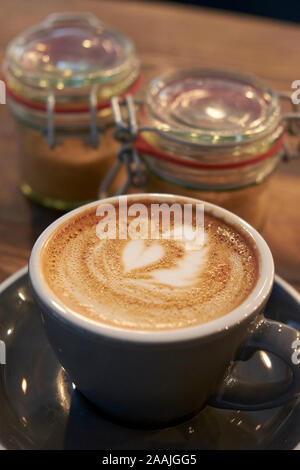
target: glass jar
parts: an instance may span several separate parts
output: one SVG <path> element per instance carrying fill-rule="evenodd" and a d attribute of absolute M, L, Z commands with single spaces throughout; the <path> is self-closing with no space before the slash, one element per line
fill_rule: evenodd
<path fill-rule="evenodd" d="M 23 168 L 22 190 L 24 194 L 37 202 L 50 207 L 66 210 L 97 198 L 99 184 L 103 177 L 115 162 L 118 146 L 112 136 L 113 121 L 110 106 L 110 99 L 114 96 L 132 94 L 137 90 L 140 82 L 140 69 L 133 43 L 128 38 L 108 28 L 91 14 L 62 13 L 51 15 L 42 23 L 26 31 L 11 42 L 8 46 L 3 67 L 7 87 L 8 103 L 17 123 L 20 139 Z M 119 175 L 118 186 L 124 176 Z"/>
<path fill-rule="evenodd" d="M 255 77 L 219 70 L 198 69 L 182 71 L 157 79 L 150 83 L 144 99 L 136 110 L 136 115 L 129 123 L 119 119 L 118 126 L 121 130 L 120 137 L 121 141 L 127 127 L 133 143 L 133 149 L 141 158 L 147 169 L 148 182 L 144 189 L 150 192 L 164 192 L 194 197 L 211 202 L 224 207 L 242 217 L 259 230 L 263 228 L 268 202 L 268 189 L 272 174 L 285 154 L 284 138 L 287 122 L 281 113 L 280 96 L 261 80 Z M 129 120 L 132 113 L 131 105 Z"/>

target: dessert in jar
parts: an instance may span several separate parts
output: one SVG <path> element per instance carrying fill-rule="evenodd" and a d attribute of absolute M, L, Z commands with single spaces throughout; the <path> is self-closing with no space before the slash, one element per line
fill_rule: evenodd
<path fill-rule="evenodd" d="M 136 56 L 134 45 L 130 39 L 107 27 L 91 14 L 62 13 L 51 15 L 42 23 L 26 31 L 14 39 L 7 47 L 3 69 L 7 87 L 8 103 L 17 123 L 22 159 L 22 190 L 24 194 L 37 202 L 50 207 L 66 210 L 97 198 L 99 183 L 115 162 L 118 146 L 112 136 L 113 122 L 110 106 L 110 99 L 116 95 L 126 96 L 136 91 L 140 81 L 139 61 Z"/>
<path fill-rule="evenodd" d="M 135 152 L 140 156 L 148 171 L 148 182 L 146 188 L 149 192 L 161 192 L 179 194 L 194 197 L 220 205 L 242 217 L 259 230 L 262 229 L 267 211 L 269 187 L 273 172 L 285 154 L 284 141 L 284 132 L 287 127 L 287 122 L 281 111 L 280 96 L 261 80 L 255 77 L 219 70 L 196 69 L 182 71 L 156 79 L 150 83 L 142 104 L 135 108 L 137 126 L 132 139 Z M 125 130 L 126 124 L 121 120 L 117 125 Z"/>

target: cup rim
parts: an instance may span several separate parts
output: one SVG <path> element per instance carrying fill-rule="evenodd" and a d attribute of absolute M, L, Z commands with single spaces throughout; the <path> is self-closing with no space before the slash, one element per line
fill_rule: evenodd
<path fill-rule="evenodd" d="M 35 242 L 29 260 L 29 275 L 31 284 L 38 298 L 54 316 L 82 330 L 112 339 L 137 343 L 163 343 L 180 342 L 209 336 L 225 331 L 251 316 L 263 306 L 269 297 L 274 282 L 274 261 L 269 247 L 261 235 L 247 222 L 238 216 L 219 206 L 197 199 L 179 195 L 154 193 L 139 193 L 122 196 L 115 196 L 85 204 L 58 218 L 45 229 Z M 202 324 L 180 328 L 163 330 L 136 330 L 104 324 L 89 318 L 64 305 L 45 283 L 39 270 L 40 266 L 40 253 L 45 242 L 54 230 L 61 224 L 75 215 L 89 208 L 117 200 L 121 197 L 133 201 L 143 199 L 159 200 L 163 202 L 175 202 L 182 199 L 187 203 L 204 203 L 206 210 L 225 221 L 243 229 L 254 242 L 258 250 L 260 270 L 258 279 L 254 288 L 247 298 L 237 307 L 230 312 L 214 320 Z"/>

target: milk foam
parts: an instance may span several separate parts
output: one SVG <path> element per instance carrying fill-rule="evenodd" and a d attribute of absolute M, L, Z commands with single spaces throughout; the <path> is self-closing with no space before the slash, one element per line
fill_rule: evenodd
<path fill-rule="evenodd" d="M 162 246 L 158 243 L 154 243 L 147 248 L 145 242 L 142 238 L 141 240 L 129 240 L 127 244 L 124 248 L 122 255 L 122 260 L 124 267 L 124 274 L 134 269 L 141 268 L 145 267 L 160 260 L 164 255 L 164 250 Z"/>
<path fill-rule="evenodd" d="M 65 304 L 77 312 L 100 322 L 125 328 L 155 330 L 185 327 L 206 322 L 226 314 L 244 301 L 255 285 L 258 273 L 258 258 L 253 244 L 246 236 L 227 224 L 209 214 L 205 214 L 204 240 L 201 245 L 194 242 L 170 239 L 101 240 L 96 235 L 97 218 L 95 209 L 89 209 L 65 223 L 54 232 L 43 249 L 41 258 L 43 274 L 47 283 L 56 296 Z"/>

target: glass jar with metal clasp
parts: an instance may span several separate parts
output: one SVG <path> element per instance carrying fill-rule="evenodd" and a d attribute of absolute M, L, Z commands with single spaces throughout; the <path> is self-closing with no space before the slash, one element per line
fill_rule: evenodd
<path fill-rule="evenodd" d="M 7 87 L 8 103 L 17 123 L 22 159 L 22 190 L 24 194 L 37 202 L 54 208 L 66 210 L 96 198 L 99 185 L 103 177 L 114 164 L 118 145 L 112 137 L 113 120 L 109 100 L 116 95 L 124 96 L 135 93 L 140 83 L 140 65 L 132 41 L 121 34 L 107 27 L 92 14 L 61 13 L 51 15 L 42 23 L 26 31 L 14 39 L 7 47 L 3 69 Z M 120 184 L 121 175 L 115 185 Z"/>
<path fill-rule="evenodd" d="M 119 153 L 119 161 L 116 166 L 108 175 L 101 186 L 100 196 L 105 195 L 118 169 L 125 165 L 128 173 L 127 181 L 118 192 L 131 191 L 135 187 L 141 187 L 150 192 L 162 192 L 186 195 L 208 201 L 224 207 L 245 219 L 256 228 L 262 229 L 264 223 L 267 207 L 268 189 L 272 174 L 280 161 L 291 156 L 287 146 L 286 131 L 291 133 L 299 116 L 295 109 L 289 114 L 282 114 L 280 98 L 290 99 L 287 94 L 279 95 L 260 79 L 255 77 L 219 70 L 198 69 L 182 71 L 156 79 L 150 83 L 143 102 L 135 103 L 130 97 L 124 101 L 114 98 L 112 102 L 117 129 L 115 138 L 123 143 Z M 125 119 L 123 107 L 128 112 Z"/>

